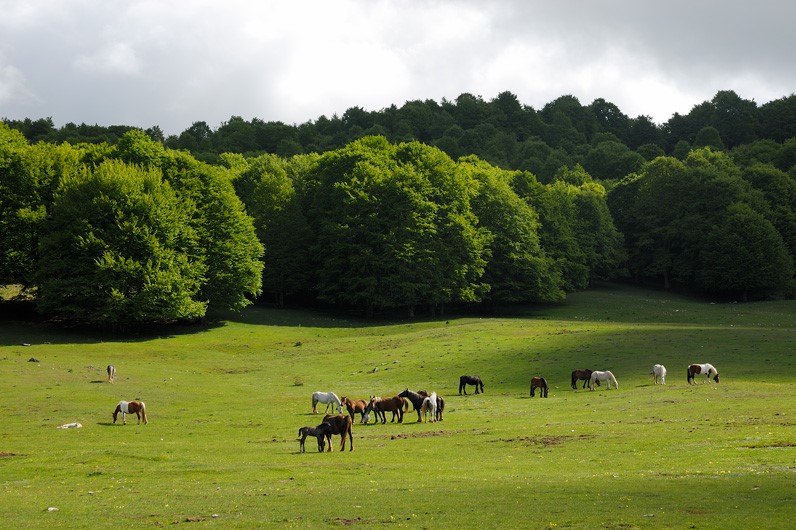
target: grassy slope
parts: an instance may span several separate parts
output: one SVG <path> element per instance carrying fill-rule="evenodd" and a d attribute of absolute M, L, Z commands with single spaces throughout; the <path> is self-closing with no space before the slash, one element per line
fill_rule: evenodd
<path fill-rule="evenodd" d="M 791 526 L 795 512 L 792 501 L 796 490 L 795 378 L 796 303 L 708 304 L 666 294 L 612 286 L 571 296 L 566 304 L 498 318 L 458 318 L 429 322 L 372 323 L 256 308 L 217 327 L 173 329 L 170 336 L 115 337 L 58 332 L 34 325 L 0 324 L 0 452 L 15 454 L 0 458 L 0 513 L 17 527 L 139 527 L 191 522 L 216 527 L 312 527 L 357 524 L 366 527 L 590 528 Z M 355 451 L 327 453 L 297 454 L 296 428 L 321 421 L 310 413 L 310 393 L 330 389 L 342 396 L 392 395 L 405 388 L 436 390 L 446 398 L 445 422 L 419 425 L 411 412 L 403 425 L 354 425 Z M 572 391 L 568 372 L 577 367 L 612 370 L 620 382 L 620 390 Z M 148 425 L 111 425 L 111 413 L 118 399 L 145 399 L 152 422 Z M 720 384 L 686 386 L 685 367 L 692 362 L 712 362 L 722 374 Z M 458 397 L 458 375 L 477 372 L 486 382 L 486 394 Z M 550 399 L 529 399 L 527 383 L 532 375 L 544 375 L 551 384 Z M 648 372 L 657 361 L 670 370 L 666 387 L 652 386 Z M 104 366 L 116 364 L 120 381 L 106 385 Z M 58 430 L 56 425 L 79 420 L 83 429 Z"/>

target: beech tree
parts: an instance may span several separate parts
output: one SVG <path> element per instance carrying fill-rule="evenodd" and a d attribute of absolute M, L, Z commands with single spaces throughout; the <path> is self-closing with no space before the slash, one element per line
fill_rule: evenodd
<path fill-rule="evenodd" d="M 196 234 L 190 223 L 194 210 L 193 204 L 182 201 L 170 186 L 161 179 L 159 171 L 110 160 L 93 170 L 87 169 L 79 174 L 62 180 L 43 230 L 38 280 L 39 290 L 38 309 L 45 314 L 99 325 L 119 327 L 145 322 L 193 319 L 204 315 L 206 303 L 196 299 L 206 269 L 204 262 L 190 259 L 191 249 L 196 245 Z"/>

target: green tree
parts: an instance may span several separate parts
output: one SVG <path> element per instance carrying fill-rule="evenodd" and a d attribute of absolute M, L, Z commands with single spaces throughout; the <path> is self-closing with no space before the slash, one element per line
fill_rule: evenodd
<path fill-rule="evenodd" d="M 483 278 L 490 288 L 483 298 L 493 304 L 503 302 L 551 302 L 563 299 L 564 294 L 560 287 L 561 282 L 553 263 L 544 253 L 541 247 L 538 234 L 540 224 L 537 213 L 513 191 L 510 185 L 513 173 L 495 168 L 471 155 L 459 161 L 457 170 L 469 173 L 479 184 L 477 195 L 472 199 L 473 209 L 479 220 L 479 224 L 491 232 L 490 255 Z"/>
<path fill-rule="evenodd" d="M 193 319 L 204 315 L 206 304 L 196 299 L 206 269 L 204 262 L 190 259 L 190 250 L 195 244 L 195 234 L 189 223 L 194 208 L 181 200 L 168 184 L 164 183 L 157 170 L 148 170 L 119 161 L 105 161 L 97 168 L 62 180 L 41 238 L 41 257 L 39 269 L 39 310 L 45 314 L 107 326 L 120 327 L 141 323 Z"/>
<path fill-rule="evenodd" d="M 750 294 L 781 291 L 786 287 L 792 290 L 794 282 L 794 264 L 779 233 L 764 217 L 744 203 L 734 203 L 729 206 L 726 213 L 707 235 L 698 258 L 697 284 L 708 292 L 730 295 L 740 295 L 743 301 L 748 301 Z"/>

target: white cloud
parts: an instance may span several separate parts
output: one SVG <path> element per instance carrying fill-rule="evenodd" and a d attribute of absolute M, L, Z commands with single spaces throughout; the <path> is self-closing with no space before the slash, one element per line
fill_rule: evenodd
<path fill-rule="evenodd" d="M 508 89 L 536 109 L 564 94 L 573 94 L 586 104 L 601 96 L 629 115 L 650 114 L 656 122 L 664 122 L 675 112 L 685 113 L 720 90 L 735 90 L 740 96 L 760 103 L 790 94 L 796 84 L 796 33 L 789 27 L 796 14 L 796 5 L 764 0 L 752 4 L 731 0 L 675 1 L 654 5 L 633 0 L 530 2 L 523 0 L 335 0 L 258 1 L 250 0 L 185 0 L 181 2 L 82 0 L 0 0 L 0 115 L 15 118 L 52 116 L 55 122 L 124 123 L 146 127 L 158 124 L 168 133 L 177 134 L 198 120 L 216 126 L 232 115 L 297 123 L 342 112 L 354 105 L 374 110 L 416 99 L 454 99 L 466 91 L 489 99 Z"/>

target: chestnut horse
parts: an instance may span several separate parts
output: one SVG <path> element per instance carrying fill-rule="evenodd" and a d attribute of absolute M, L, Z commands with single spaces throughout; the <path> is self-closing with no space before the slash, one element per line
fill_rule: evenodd
<path fill-rule="evenodd" d="M 340 450 L 344 451 L 346 442 L 345 438 L 347 434 L 350 442 L 350 451 L 354 450 L 353 444 L 352 427 L 353 422 L 350 416 L 343 414 L 339 415 L 326 415 L 323 420 L 323 424 L 328 425 L 329 429 L 328 433 L 326 434 L 329 446 L 328 451 L 332 452 L 332 434 L 340 434 L 342 443 Z"/>
<path fill-rule="evenodd" d="M 363 400 L 352 400 L 345 396 L 341 398 L 341 402 L 347 409 L 353 421 L 356 412 L 357 413 L 361 414 L 361 418 L 360 423 L 364 422 L 367 405 L 367 401 Z"/>
<path fill-rule="evenodd" d="M 475 393 L 479 395 L 479 386 L 480 388 L 480 392 L 484 392 L 484 384 L 479 376 L 463 375 L 460 377 L 459 392 L 460 396 L 464 391 L 464 395 L 467 395 L 466 390 L 466 385 L 475 385 Z"/>
<path fill-rule="evenodd" d="M 703 374 L 704 378 L 703 383 L 708 382 L 709 384 L 711 378 L 717 383 L 719 383 L 719 375 L 716 369 L 709 363 L 703 364 L 691 364 L 688 368 L 688 376 L 687 380 L 688 384 L 695 383 L 695 374 Z"/>
<path fill-rule="evenodd" d="M 548 385 L 545 378 L 536 376 L 531 379 L 530 386 L 530 397 L 534 397 L 535 393 L 535 389 L 540 389 L 540 397 L 548 398 Z"/>
<path fill-rule="evenodd" d="M 148 423 L 145 403 L 142 401 L 134 400 L 129 402 L 125 401 L 120 401 L 113 412 L 113 422 L 116 423 L 118 414 L 121 412 L 123 422 L 126 426 L 126 414 L 131 413 L 129 414 L 135 413 L 138 418 L 138 424 L 140 424 L 143 418 L 144 425 Z"/>
<path fill-rule="evenodd" d="M 369 412 L 374 411 L 376 415 L 376 421 L 381 420 L 382 424 L 386 424 L 386 411 L 393 412 L 391 422 L 395 421 L 397 414 L 398 418 L 398 423 L 403 423 L 404 409 L 409 409 L 403 398 L 399 396 L 395 396 L 387 398 L 382 397 L 372 396 L 365 412 L 365 417 L 369 418 Z"/>
<path fill-rule="evenodd" d="M 592 374 L 592 370 L 588 369 L 577 369 L 572 371 L 571 378 L 571 385 L 573 389 L 577 389 L 577 380 L 583 380 L 584 382 L 581 388 L 585 388 L 589 383 Z"/>

